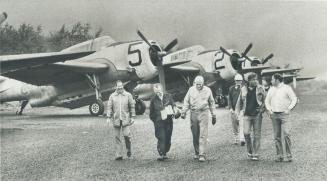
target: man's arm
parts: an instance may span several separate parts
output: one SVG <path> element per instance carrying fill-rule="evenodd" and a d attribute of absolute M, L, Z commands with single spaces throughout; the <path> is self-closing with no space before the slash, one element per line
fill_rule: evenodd
<path fill-rule="evenodd" d="M 186 114 L 186 113 L 188 110 L 190 106 L 190 89 L 189 89 L 184 99 L 183 105 L 182 114 Z"/>
<path fill-rule="evenodd" d="M 213 115 L 214 115 L 215 104 L 215 100 L 214 100 L 212 92 L 210 88 L 209 87 L 210 94 L 208 102 L 209 102 L 209 108 L 212 116 Z"/>
<path fill-rule="evenodd" d="M 131 94 L 128 94 L 128 100 L 130 115 L 133 119 L 134 118 L 136 114 L 135 113 L 135 102 Z"/>
<path fill-rule="evenodd" d="M 265 99 L 265 105 L 267 110 L 271 113 L 272 113 L 271 103 L 270 105 L 271 101 L 272 89 L 274 88 L 271 87 L 268 91 L 267 95 Z"/>
<path fill-rule="evenodd" d="M 107 110 L 107 117 L 110 118 L 112 117 L 113 111 L 113 98 L 114 97 L 110 96 L 107 105 L 108 103 Z"/>
<path fill-rule="evenodd" d="M 295 106 L 297 102 L 297 98 L 293 90 L 290 86 L 288 86 L 287 93 L 288 97 L 290 98 L 291 102 L 288 108 L 290 110 L 292 110 Z"/>

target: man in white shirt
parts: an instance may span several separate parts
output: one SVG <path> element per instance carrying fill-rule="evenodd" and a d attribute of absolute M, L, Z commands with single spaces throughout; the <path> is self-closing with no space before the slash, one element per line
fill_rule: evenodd
<path fill-rule="evenodd" d="M 274 138 L 276 147 L 277 155 L 276 162 L 281 162 L 284 160 L 282 143 L 281 134 L 283 132 L 285 143 L 286 152 L 286 156 L 285 161 L 290 162 L 292 161 L 291 147 L 290 132 L 291 125 L 289 119 L 289 113 L 295 106 L 297 102 L 297 98 L 294 92 L 290 86 L 284 84 L 282 75 L 277 73 L 272 76 L 272 82 L 273 86 L 269 90 L 265 100 L 266 109 L 268 110 L 271 115 L 274 133 Z"/>

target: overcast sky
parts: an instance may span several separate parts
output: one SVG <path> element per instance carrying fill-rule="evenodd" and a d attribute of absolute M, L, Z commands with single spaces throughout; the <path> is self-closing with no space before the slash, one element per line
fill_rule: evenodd
<path fill-rule="evenodd" d="M 237 1 L 189 0 L 70 0 L 0 0 L 0 10 L 8 13 L 7 23 L 16 26 L 24 22 L 34 25 L 42 25 L 46 33 L 59 29 L 63 24 L 70 26 L 78 21 L 91 24 L 95 28 L 103 27 L 103 34 L 108 35 L 117 41 L 122 41 L 139 39 L 135 31 L 139 29 L 149 38 L 165 44 L 178 37 L 180 48 L 192 45 L 200 44 L 209 49 L 216 49 L 220 46 L 242 50 L 252 41 L 253 47 L 249 54 L 257 56 L 261 58 L 266 56 L 270 53 L 274 53 L 274 58 L 270 61 L 274 64 L 285 64 L 289 63 L 293 66 L 304 66 L 302 74 L 306 76 L 312 75 L 316 76 L 327 71 L 327 1 L 323 2 L 302 1 L 298 2 L 291 1 L 287 2 L 283 1 Z"/>

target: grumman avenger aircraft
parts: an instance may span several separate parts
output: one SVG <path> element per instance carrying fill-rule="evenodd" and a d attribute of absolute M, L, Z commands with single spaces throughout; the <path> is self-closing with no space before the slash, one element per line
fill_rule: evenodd
<path fill-rule="evenodd" d="M 275 73 L 282 73 L 283 75 L 290 74 L 298 80 L 305 80 L 312 79 L 312 77 L 304 78 L 298 78 L 296 72 L 302 68 L 288 69 L 290 68 L 278 69 L 270 69 L 270 66 L 265 66 L 264 64 L 273 57 L 273 54 L 268 55 L 267 57 L 261 60 L 255 57 L 248 57 L 247 54 L 253 46 L 250 43 L 243 53 L 239 53 L 238 51 L 231 49 L 227 50 L 221 46 L 219 50 L 207 50 L 202 46 L 199 45 L 191 47 L 169 54 L 163 58 L 163 62 L 180 60 L 192 60 L 189 62 L 181 65 L 175 66 L 168 70 L 165 70 L 167 92 L 173 95 L 174 99 L 178 101 L 182 101 L 188 89 L 192 84 L 193 80 L 196 75 L 201 74 L 205 79 L 205 84 L 211 88 L 213 92 L 216 101 L 220 107 L 227 106 L 227 101 L 228 89 L 233 83 L 234 76 L 238 73 L 244 77 L 244 74 L 251 72 L 257 73 L 260 80 L 267 77 L 271 77 Z M 152 84 L 143 84 L 136 87 L 134 91 L 142 100 L 146 100 L 153 96 Z"/>
<path fill-rule="evenodd" d="M 21 110 L 17 112 L 22 115 L 22 111 L 28 102 L 32 107 L 55 106 L 73 109 L 88 105 L 91 115 L 101 115 L 104 111 L 104 106 L 103 101 L 108 99 L 109 95 L 115 90 L 115 84 L 116 80 L 123 80 L 125 87 L 130 92 L 140 82 L 145 82 L 150 81 L 159 75 L 160 79 L 164 79 L 160 73 L 164 69 L 170 69 L 177 65 L 182 64 L 189 61 L 177 61 L 163 62 L 161 58 L 177 44 L 177 38 L 169 43 L 166 47 L 162 49 L 157 42 L 146 40 L 142 33 L 138 32 L 144 41 L 140 40 L 125 42 L 116 42 L 108 36 L 104 36 L 96 39 L 84 42 L 63 50 L 61 52 L 0 56 L 1 70 L 1 76 L 7 77 L 1 81 L 0 90 L 1 102 L 18 101 L 22 101 Z M 137 101 L 136 108 L 137 114 L 142 114 L 145 110 L 145 104 L 141 101 Z"/>

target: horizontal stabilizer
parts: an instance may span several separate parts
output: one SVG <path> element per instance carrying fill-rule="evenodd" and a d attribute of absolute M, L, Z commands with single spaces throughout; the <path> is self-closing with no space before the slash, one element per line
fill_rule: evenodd
<path fill-rule="evenodd" d="M 84 52 L 60 52 L 42 53 L 28 54 L 12 55 L 4 56 L 0 56 L 1 70 L 1 75 L 9 72 L 13 72 L 21 69 L 25 69 L 37 66 L 40 66 L 57 62 L 63 62 L 69 60 L 77 59 L 88 55 L 94 53 L 94 51 L 88 51 Z"/>

